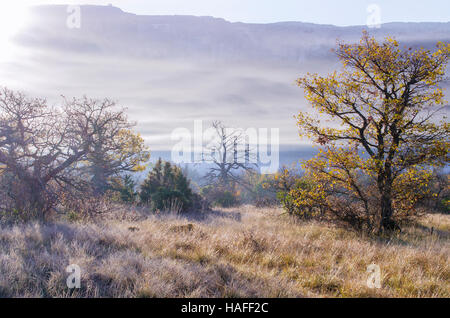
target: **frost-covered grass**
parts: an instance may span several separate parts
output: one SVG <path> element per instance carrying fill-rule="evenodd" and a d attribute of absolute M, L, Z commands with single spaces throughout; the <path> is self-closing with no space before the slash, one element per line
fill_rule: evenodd
<path fill-rule="evenodd" d="M 250 206 L 219 210 L 204 217 L 152 216 L 125 209 L 100 221 L 82 221 L 72 222 L 60 220 L 50 224 L 35 223 L 0 227 L 0 296 L 5 297 L 450 297 L 449 235 L 450 215 L 431 215 L 420 221 L 420 225 L 408 228 L 393 238 L 372 238 L 324 224 L 296 221 L 284 215 L 277 209 L 260 209 Z M 81 288 L 71 290 L 66 287 L 66 266 L 76 263 L 81 269 Z M 367 288 L 367 266 L 373 263 L 380 266 L 382 288 Z M 427 229 L 433 226 L 435 230 L 432 235 Z"/>

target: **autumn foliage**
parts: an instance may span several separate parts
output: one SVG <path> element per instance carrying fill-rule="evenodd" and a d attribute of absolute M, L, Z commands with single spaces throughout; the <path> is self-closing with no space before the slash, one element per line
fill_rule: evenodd
<path fill-rule="evenodd" d="M 448 164 L 449 126 L 445 119 L 438 123 L 440 106 L 445 104 L 441 83 L 444 79 L 444 72 L 450 56 L 450 44 L 438 43 L 435 53 L 424 49 L 401 48 L 396 40 L 388 38 L 381 44 L 365 33 L 358 44 L 339 44 L 336 52 L 343 66 L 342 71 L 333 73 L 326 77 L 310 74 L 298 80 L 298 85 L 305 90 L 306 98 L 317 113 L 315 117 L 306 112 L 300 112 L 297 118 L 301 136 L 308 137 L 321 146 L 320 153 L 314 158 L 304 163 L 306 177 L 316 186 L 295 189 L 291 194 L 298 206 L 320 206 L 328 215 L 362 229 L 379 232 L 385 230 L 399 229 L 397 220 L 414 215 L 418 202 L 429 194 L 427 186 L 432 175 L 431 168 Z"/>

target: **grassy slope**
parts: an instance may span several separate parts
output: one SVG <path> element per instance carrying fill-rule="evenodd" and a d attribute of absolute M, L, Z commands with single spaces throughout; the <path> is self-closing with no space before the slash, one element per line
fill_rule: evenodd
<path fill-rule="evenodd" d="M 281 210 L 246 207 L 217 211 L 203 220 L 184 219 L 173 216 L 147 217 L 127 211 L 96 224 L 80 222 L 73 223 L 61 221 L 51 225 L 32 224 L 0 229 L 0 296 L 77 297 L 250 297 L 450 297 L 449 239 L 447 235 L 450 228 L 450 216 L 432 215 L 421 221 L 423 226 L 411 228 L 390 241 L 360 237 L 354 233 L 321 224 L 296 222 L 281 214 Z M 70 264 L 78 264 L 82 270 L 81 290 L 67 290 L 65 268 Z M 367 266 L 372 263 L 380 265 L 382 277 L 382 289 L 371 289 L 366 286 Z M 431 235 L 424 227 L 438 228 L 438 234 Z M 188 223 L 194 224 L 192 231 L 178 227 Z M 139 228 L 133 231 L 129 227 Z"/>

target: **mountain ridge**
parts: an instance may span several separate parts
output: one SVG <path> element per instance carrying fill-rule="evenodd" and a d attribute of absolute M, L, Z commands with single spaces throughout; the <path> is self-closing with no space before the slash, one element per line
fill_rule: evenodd
<path fill-rule="evenodd" d="M 33 96 L 46 97 L 54 103 L 59 103 L 60 95 L 75 96 L 108 97 L 127 107 L 130 118 L 138 123 L 138 130 L 153 149 L 168 150 L 175 143 L 171 138 L 172 131 L 180 126 L 192 130 L 194 120 L 203 120 L 205 127 L 215 120 L 221 120 L 230 127 L 280 128 L 280 145 L 298 145 L 304 143 L 299 138 L 294 116 L 300 110 L 310 109 L 302 91 L 296 84 L 296 79 L 309 72 L 327 74 L 339 68 L 338 59 L 332 52 L 338 38 L 348 43 L 358 41 L 364 28 L 379 39 L 394 35 L 402 45 L 434 49 L 437 41 L 450 41 L 450 23 L 396 23 L 383 25 L 380 29 L 368 29 L 364 27 L 338 27 L 300 22 L 284 22 L 265 24 L 250 24 L 226 21 L 220 18 L 188 16 L 141 16 L 123 11 L 118 7 L 92 6 L 82 7 L 81 29 L 70 29 L 65 25 L 69 14 L 66 6 L 35 6 L 34 16 L 27 28 L 22 30 L 15 39 L 20 48 L 6 63 L 0 59 L 0 83 L 15 89 L 23 90 Z"/>
<path fill-rule="evenodd" d="M 93 5 L 81 6 L 81 29 L 70 29 L 65 25 L 70 13 L 65 5 L 42 5 L 33 7 L 32 14 L 33 18 L 30 26 L 16 37 L 16 41 L 23 45 L 41 46 L 62 49 L 68 49 L 80 51 L 87 50 L 104 54 L 130 55 L 155 58 L 196 57 L 242 61 L 256 60 L 273 61 L 282 61 L 298 64 L 312 58 L 329 59 L 333 57 L 330 51 L 336 44 L 336 39 L 348 42 L 353 42 L 359 39 L 364 29 L 378 38 L 383 38 L 390 34 L 412 47 L 433 47 L 437 39 L 450 41 L 450 23 L 429 22 L 415 23 L 385 23 L 378 29 L 371 29 L 365 26 L 352 26 L 344 27 L 331 25 L 302 22 L 279 22 L 262 24 L 226 21 L 225 19 L 206 16 L 174 15 L 140 15 L 126 12 L 115 6 L 97 6 Z"/>
<path fill-rule="evenodd" d="M 87 4 L 85 5 L 80 5 L 81 8 L 95 9 L 99 9 L 103 10 L 106 9 L 139 17 L 180 17 L 203 18 L 210 18 L 216 20 L 221 20 L 228 23 L 233 24 L 263 25 L 286 24 L 298 24 L 319 26 L 339 28 L 343 28 L 366 27 L 366 25 L 354 25 L 342 26 L 331 24 L 318 23 L 302 21 L 292 20 L 286 20 L 274 22 L 258 23 L 260 22 L 230 21 L 224 18 L 206 15 L 184 15 L 176 14 L 172 15 L 150 14 L 140 14 L 124 10 L 119 7 L 112 5 L 93 5 Z M 435 22 L 431 21 L 415 22 L 409 22 L 395 21 L 382 23 L 380 27 L 393 25 L 416 24 L 450 24 L 450 20 L 446 22 Z M 70 4 L 49 4 L 45 5 L 33 5 L 29 7 L 33 9 L 48 8 L 67 8 Z"/>

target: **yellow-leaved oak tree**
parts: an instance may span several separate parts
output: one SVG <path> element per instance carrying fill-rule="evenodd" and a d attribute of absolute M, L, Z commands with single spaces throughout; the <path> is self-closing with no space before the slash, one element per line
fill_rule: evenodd
<path fill-rule="evenodd" d="M 341 220 L 361 229 L 379 233 L 385 230 L 400 229 L 397 220 L 413 215 L 418 202 L 428 193 L 427 184 L 432 174 L 431 167 L 448 164 L 449 126 L 441 112 L 445 101 L 441 85 L 445 78 L 445 71 L 450 55 L 450 44 L 438 43 L 436 50 L 402 48 L 395 39 L 386 38 L 382 43 L 365 33 L 357 44 L 338 43 L 336 53 L 343 65 L 341 73 L 335 72 L 325 77 L 308 73 L 305 77 L 298 79 L 298 85 L 304 89 L 306 97 L 317 115 L 300 112 L 297 118 L 301 136 L 309 138 L 321 146 L 318 156 L 304 163 L 306 176 L 315 186 L 292 190 L 298 206 L 318 206 L 321 213 L 328 213 Z"/>

